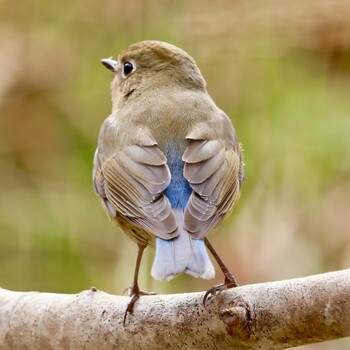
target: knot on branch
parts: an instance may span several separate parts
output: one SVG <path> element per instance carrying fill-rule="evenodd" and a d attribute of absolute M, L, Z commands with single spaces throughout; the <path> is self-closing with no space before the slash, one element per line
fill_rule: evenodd
<path fill-rule="evenodd" d="M 221 320 L 232 330 L 233 327 L 237 331 L 246 331 L 246 337 L 248 338 L 250 337 L 252 320 L 252 307 L 249 301 L 239 298 L 239 300 L 234 301 L 234 305 L 232 307 L 221 310 L 219 315 Z"/>
<path fill-rule="evenodd" d="M 220 312 L 220 317 L 224 323 L 225 323 L 230 326 L 235 327 L 244 328 L 247 322 L 247 311 L 244 307 L 240 306 L 236 307 L 230 308 L 229 309 L 225 309 Z"/>

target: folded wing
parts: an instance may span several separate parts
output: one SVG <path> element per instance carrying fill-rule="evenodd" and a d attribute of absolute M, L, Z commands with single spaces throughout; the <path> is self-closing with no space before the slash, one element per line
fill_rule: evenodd
<path fill-rule="evenodd" d="M 193 190 L 185 211 L 184 221 L 187 231 L 195 238 L 202 238 L 208 234 L 223 218 L 231 209 L 239 194 L 240 185 L 243 180 L 243 169 L 240 149 L 238 144 L 230 143 L 226 143 L 220 140 L 214 140 L 196 139 L 191 139 L 191 135 L 188 135 L 189 144 L 183 155 L 184 164 L 184 175 Z"/>
<path fill-rule="evenodd" d="M 170 182 L 171 177 L 170 172 L 166 163 L 166 158 L 156 144 L 142 145 L 135 144 L 126 147 L 102 163 L 98 149 L 95 155 L 95 167 L 93 177 L 95 191 L 103 200 L 106 208 L 111 216 L 119 215 L 129 222 L 137 227 L 144 229 L 163 239 L 169 239 L 174 237 L 178 234 L 176 220 L 171 208 L 169 201 L 163 192 Z"/>

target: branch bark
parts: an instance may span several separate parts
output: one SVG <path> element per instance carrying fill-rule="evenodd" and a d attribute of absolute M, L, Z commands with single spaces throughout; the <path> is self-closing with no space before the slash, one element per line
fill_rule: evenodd
<path fill-rule="evenodd" d="M 7 349 L 180 349 L 284 349 L 300 345 L 350 336 L 350 269 L 302 278 L 283 281 L 243 286 L 223 292 L 209 300 L 206 311 L 202 304 L 203 293 L 195 293 L 172 295 L 144 296 L 138 301 L 133 315 L 128 315 L 126 326 L 123 326 L 123 317 L 129 298 L 110 295 L 92 288 L 75 295 L 31 292 L 16 292 L 0 289 L 0 349 Z"/>

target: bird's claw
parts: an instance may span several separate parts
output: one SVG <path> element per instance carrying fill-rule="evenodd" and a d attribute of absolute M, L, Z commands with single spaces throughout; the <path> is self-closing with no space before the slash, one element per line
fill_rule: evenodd
<path fill-rule="evenodd" d="M 222 291 L 225 290 L 239 286 L 235 278 L 232 274 L 225 274 L 225 280 L 223 283 L 216 285 L 215 285 L 208 290 L 205 294 L 203 298 L 203 305 L 206 310 L 206 303 L 209 296 L 215 296 L 217 293 Z"/>
<path fill-rule="evenodd" d="M 149 292 L 141 290 L 140 290 L 138 286 L 129 286 L 124 292 L 127 290 L 129 295 L 131 298 L 127 306 L 125 313 L 124 312 L 123 324 L 125 327 L 127 315 L 133 313 L 134 306 L 137 301 L 140 297 L 140 296 L 151 295 L 156 295 L 156 293 L 154 292 Z"/>

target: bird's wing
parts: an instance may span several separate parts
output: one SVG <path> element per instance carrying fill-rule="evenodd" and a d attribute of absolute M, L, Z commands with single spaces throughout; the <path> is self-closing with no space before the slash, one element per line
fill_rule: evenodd
<path fill-rule="evenodd" d="M 213 140 L 206 139 L 195 131 L 189 133 L 186 138 L 190 141 L 183 155 L 184 164 L 184 175 L 193 190 L 185 210 L 184 223 L 187 230 L 194 238 L 202 238 L 212 230 L 232 207 L 239 194 L 240 186 L 243 179 L 243 165 L 240 147 L 234 134 L 233 142 L 225 142 L 217 139 Z"/>
<path fill-rule="evenodd" d="M 106 208 L 111 216 L 119 215 L 132 224 L 162 238 L 167 239 L 173 238 L 178 234 L 176 220 L 171 210 L 171 206 L 168 199 L 163 193 L 164 189 L 169 185 L 171 177 L 170 172 L 166 163 L 166 158 L 155 142 L 152 142 L 129 145 L 103 162 L 102 162 L 98 149 L 96 152 L 93 179 L 95 191 L 103 200 Z"/>

